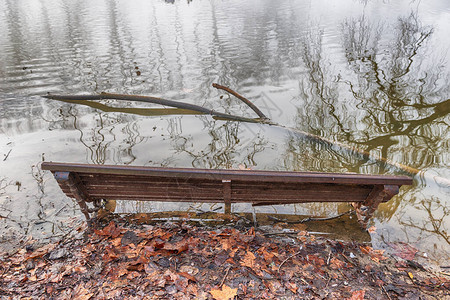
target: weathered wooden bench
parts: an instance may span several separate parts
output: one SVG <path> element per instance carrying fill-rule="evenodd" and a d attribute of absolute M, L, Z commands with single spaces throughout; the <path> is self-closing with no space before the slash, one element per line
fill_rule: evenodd
<path fill-rule="evenodd" d="M 225 203 L 225 212 L 229 213 L 231 209 L 231 203 L 251 203 L 255 206 L 315 202 L 352 202 L 355 209 L 358 221 L 362 227 L 366 229 L 367 223 L 380 203 L 388 201 L 398 193 L 401 185 L 412 185 L 412 179 L 404 176 L 380 176 L 355 174 L 271 171 L 236 170 L 214 170 L 187 168 L 171 168 L 128 166 L 95 165 L 45 162 L 41 164 L 43 170 L 51 170 L 65 195 L 76 199 L 86 219 L 90 221 L 90 214 L 99 208 L 102 200 L 130 200 L 176 202 L 220 202 Z M 94 203 L 94 208 L 88 208 L 87 203 Z"/>

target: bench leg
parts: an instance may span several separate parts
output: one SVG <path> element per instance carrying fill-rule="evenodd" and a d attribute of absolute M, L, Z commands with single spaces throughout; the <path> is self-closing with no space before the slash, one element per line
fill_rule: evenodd
<path fill-rule="evenodd" d="M 399 193 L 399 187 L 395 185 L 376 185 L 373 189 L 369 194 L 367 198 L 364 202 L 356 202 L 352 203 L 355 209 L 357 218 L 361 228 L 365 230 L 367 227 L 368 222 L 378 207 L 380 203 L 385 202 L 391 199 L 395 195 Z"/>
<path fill-rule="evenodd" d="M 86 203 L 87 197 L 85 193 L 83 192 L 81 179 L 75 174 L 68 172 L 55 172 L 54 176 L 56 180 L 60 183 L 66 183 L 69 188 L 72 194 L 76 200 L 89 225 L 91 224 L 91 220 L 88 207 Z"/>
<path fill-rule="evenodd" d="M 225 204 L 225 214 L 231 214 L 231 180 L 222 180 L 223 186 L 223 196 Z"/>

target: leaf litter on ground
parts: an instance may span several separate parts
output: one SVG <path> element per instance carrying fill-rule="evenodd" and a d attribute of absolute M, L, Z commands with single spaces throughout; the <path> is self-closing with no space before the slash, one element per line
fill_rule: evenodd
<path fill-rule="evenodd" d="M 159 223 L 152 225 L 129 224 L 119 217 L 102 226 L 99 222 L 93 230 L 86 230 L 83 235 L 76 235 L 52 244 L 44 245 L 35 249 L 28 245 L 11 256 L 2 256 L 0 270 L 0 295 L 5 299 L 179 299 L 349 299 L 409 299 L 418 297 L 424 299 L 444 299 L 450 295 L 450 278 L 431 270 L 414 268 L 411 263 L 398 265 L 392 257 L 367 245 L 354 242 L 341 242 L 311 235 L 302 227 L 288 238 L 275 235 L 268 235 L 259 228 L 250 227 L 239 230 L 235 228 L 223 226 L 216 227 L 196 226 L 184 221 Z M 412 261 L 416 249 L 400 243 L 396 252 L 399 256 Z"/>

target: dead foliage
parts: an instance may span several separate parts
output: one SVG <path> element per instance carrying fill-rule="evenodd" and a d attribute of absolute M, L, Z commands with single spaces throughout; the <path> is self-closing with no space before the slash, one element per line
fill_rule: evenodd
<path fill-rule="evenodd" d="M 392 257 L 367 245 L 323 239 L 311 235 L 304 231 L 299 231 L 288 239 L 262 233 L 254 228 L 239 230 L 232 228 L 218 228 L 214 229 L 194 226 L 184 222 L 131 226 L 112 221 L 105 226 L 86 232 L 84 236 L 72 237 L 54 244 L 45 245 L 36 249 L 29 245 L 11 256 L 2 256 L 0 271 L 0 294 L 3 299 L 209 299 L 416 299 L 443 299 L 449 296 L 450 282 L 448 276 L 431 272 L 408 263 L 395 262 Z M 412 258 L 412 250 L 408 248 L 408 259 Z"/>

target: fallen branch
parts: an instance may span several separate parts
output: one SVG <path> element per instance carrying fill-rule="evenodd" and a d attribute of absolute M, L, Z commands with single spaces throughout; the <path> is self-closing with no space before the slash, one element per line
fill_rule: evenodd
<path fill-rule="evenodd" d="M 307 222 L 312 221 L 321 221 L 332 220 L 343 216 L 346 215 L 354 214 L 355 212 L 354 210 L 350 210 L 348 211 L 335 216 L 322 218 L 314 218 L 310 217 L 297 221 L 289 221 L 277 218 L 272 216 L 268 216 L 269 219 L 279 222 L 281 222 L 289 224 L 298 224 Z"/>
<path fill-rule="evenodd" d="M 269 120 L 270 119 L 263 114 L 253 103 L 246 98 L 234 91 L 227 87 L 220 85 L 216 83 L 211 84 L 214 88 L 223 90 L 231 94 L 242 101 L 252 109 L 261 119 L 265 120 Z"/>
<path fill-rule="evenodd" d="M 258 123 L 259 121 L 254 119 L 232 115 L 205 108 L 204 107 L 188 103 L 164 99 L 162 98 L 147 96 L 130 95 L 120 94 L 102 93 L 97 95 L 47 95 L 42 97 L 49 99 L 67 101 L 80 101 L 101 100 L 110 99 L 141 102 L 157 104 L 161 105 L 166 106 L 195 111 L 200 113 L 207 114 L 230 120 L 246 122 Z"/>
<path fill-rule="evenodd" d="M 62 102 L 87 106 L 104 112 L 116 112 L 120 113 L 133 114 L 143 116 L 156 116 L 179 115 L 198 115 L 202 113 L 188 109 L 172 108 L 148 108 L 126 107 L 115 107 L 106 105 L 99 102 L 92 101 L 78 100 L 70 100 L 54 99 Z"/>

